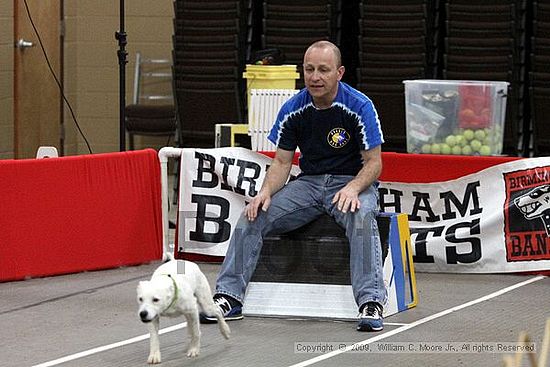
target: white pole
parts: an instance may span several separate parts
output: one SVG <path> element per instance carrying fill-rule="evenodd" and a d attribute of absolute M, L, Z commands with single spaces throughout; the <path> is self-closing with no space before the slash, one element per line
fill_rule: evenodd
<path fill-rule="evenodd" d="M 161 190 L 162 212 L 162 223 L 163 245 L 163 261 L 174 259 L 173 247 L 171 250 L 169 243 L 169 198 L 168 175 L 168 158 L 180 158 L 183 150 L 182 148 L 164 147 L 160 149 L 158 154 L 161 166 Z"/>
<path fill-rule="evenodd" d="M 249 109 L 250 107 L 249 114 L 249 129 L 251 129 L 251 135 L 252 151 L 258 151 L 258 125 L 259 127 L 258 112 L 259 108 L 258 103 L 258 94 L 256 89 L 251 89 L 251 99 Z"/>

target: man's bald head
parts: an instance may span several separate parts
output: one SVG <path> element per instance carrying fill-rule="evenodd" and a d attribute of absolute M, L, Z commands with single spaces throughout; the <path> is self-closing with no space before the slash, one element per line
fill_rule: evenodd
<path fill-rule="evenodd" d="M 306 49 L 306 54 L 312 49 L 316 48 L 325 49 L 329 49 L 334 53 L 336 60 L 336 66 L 338 67 L 342 66 L 341 52 L 337 46 L 331 42 L 326 40 L 322 40 L 316 42 L 309 46 L 307 50 Z"/>

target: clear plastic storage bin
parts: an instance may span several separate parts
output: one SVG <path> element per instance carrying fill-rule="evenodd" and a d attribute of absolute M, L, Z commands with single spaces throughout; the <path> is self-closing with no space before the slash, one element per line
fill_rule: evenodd
<path fill-rule="evenodd" d="M 425 80 L 405 80 L 405 89 L 406 122 L 407 142 L 407 151 L 411 153 L 442 154 L 471 155 L 500 155 L 502 150 L 508 82 L 490 81 Z"/>

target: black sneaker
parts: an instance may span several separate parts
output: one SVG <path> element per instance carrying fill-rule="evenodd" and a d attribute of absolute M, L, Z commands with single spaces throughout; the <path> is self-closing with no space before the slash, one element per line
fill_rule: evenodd
<path fill-rule="evenodd" d="M 242 305 L 236 300 L 228 296 L 222 295 L 214 295 L 214 301 L 215 305 L 219 308 L 226 321 L 230 321 L 243 319 L 242 310 Z M 215 316 L 207 315 L 202 312 L 201 311 L 200 315 L 200 322 L 204 324 L 217 323 L 217 320 Z"/>
<path fill-rule="evenodd" d="M 381 305 L 375 302 L 368 302 L 362 307 L 362 311 L 360 311 L 359 320 L 357 327 L 357 331 L 379 331 L 383 330 L 383 319 L 382 312 L 383 314 L 383 309 Z"/>

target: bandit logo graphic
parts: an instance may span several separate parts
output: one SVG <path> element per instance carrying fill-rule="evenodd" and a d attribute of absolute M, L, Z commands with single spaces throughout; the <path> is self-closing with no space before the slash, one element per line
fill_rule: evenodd
<path fill-rule="evenodd" d="M 529 220 L 537 218 L 541 219 L 545 227 L 546 235 L 550 237 L 550 185 L 543 185 L 530 191 L 526 194 L 516 198 L 514 201 L 514 205 L 521 211 L 525 218 Z"/>
<path fill-rule="evenodd" d="M 504 173 L 506 185 L 506 198 L 504 210 L 505 214 L 505 233 L 507 257 L 508 262 L 519 261 L 550 260 L 550 166 L 512 172 Z"/>
<path fill-rule="evenodd" d="M 344 129 L 342 128 L 333 128 L 329 133 L 327 137 L 328 144 L 335 148 L 341 148 L 346 145 L 349 141 L 350 140 L 350 136 L 348 132 Z"/>

